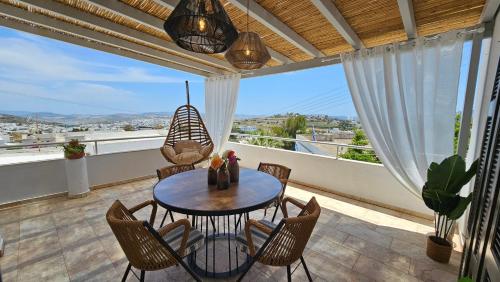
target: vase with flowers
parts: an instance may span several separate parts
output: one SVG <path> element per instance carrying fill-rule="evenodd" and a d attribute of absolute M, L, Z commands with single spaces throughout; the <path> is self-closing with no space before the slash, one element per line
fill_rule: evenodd
<path fill-rule="evenodd" d="M 216 152 L 211 158 L 210 165 L 208 169 L 208 184 L 211 185 L 216 185 L 217 183 L 217 172 L 224 162 L 224 161 Z"/>
<path fill-rule="evenodd" d="M 224 190 L 229 188 L 230 184 L 230 176 L 229 172 L 227 168 L 227 161 L 224 161 L 221 166 L 218 170 L 217 175 L 217 188 L 220 190 Z"/>
<path fill-rule="evenodd" d="M 235 183 L 239 182 L 239 166 L 238 161 L 241 159 L 236 156 L 235 152 L 231 150 L 228 150 L 223 153 L 223 158 L 227 159 L 227 166 L 230 176 L 230 181 L 231 183 Z"/>

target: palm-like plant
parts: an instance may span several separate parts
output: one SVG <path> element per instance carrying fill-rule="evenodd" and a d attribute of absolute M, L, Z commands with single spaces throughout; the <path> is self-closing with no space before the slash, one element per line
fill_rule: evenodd
<path fill-rule="evenodd" d="M 477 159 L 467 171 L 466 164 L 462 157 L 454 155 L 445 159 L 439 164 L 432 162 L 427 172 L 427 181 L 423 187 L 422 196 L 426 206 L 433 210 L 435 215 L 435 239 L 436 243 L 444 245 L 448 243 L 447 239 L 451 231 L 455 221 L 462 216 L 472 199 L 472 192 L 465 197 L 460 196 L 460 192 L 463 186 L 469 182 L 476 173 L 477 167 Z"/>

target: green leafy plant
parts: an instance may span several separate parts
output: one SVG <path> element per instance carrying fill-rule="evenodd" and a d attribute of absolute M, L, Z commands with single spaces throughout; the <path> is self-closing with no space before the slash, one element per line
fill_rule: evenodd
<path fill-rule="evenodd" d="M 348 148 L 346 152 L 338 156 L 345 159 L 349 159 L 361 161 L 376 163 L 380 163 L 380 161 L 375 154 L 373 150 L 360 149 L 356 148 Z M 367 146 L 369 143 L 369 141 L 365 134 L 363 130 L 359 129 L 354 131 L 355 135 L 352 139 L 352 145 L 361 146 Z"/>
<path fill-rule="evenodd" d="M 466 197 L 460 196 L 460 192 L 463 186 L 469 182 L 476 173 L 477 167 L 477 159 L 467 171 L 466 164 L 462 157 L 454 155 L 445 159 L 439 164 L 433 162 L 428 169 L 427 174 L 427 181 L 423 188 L 422 195 L 425 205 L 433 210 L 435 215 L 435 235 L 437 243 L 446 244 L 447 240 L 455 221 L 462 216 L 472 199 L 472 192 Z"/>
<path fill-rule="evenodd" d="M 68 145 L 63 145 L 65 158 L 70 159 L 79 159 L 84 157 L 85 155 L 85 151 L 86 145 L 84 144 L 80 144 L 78 140 L 74 139 L 67 144 Z"/>

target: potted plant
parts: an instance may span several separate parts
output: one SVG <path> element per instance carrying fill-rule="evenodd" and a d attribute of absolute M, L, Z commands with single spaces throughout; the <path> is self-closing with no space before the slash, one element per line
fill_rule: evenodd
<path fill-rule="evenodd" d="M 435 215 L 435 231 L 434 235 L 428 237 L 426 254 L 433 260 L 444 263 L 448 263 L 451 255 L 452 247 L 449 237 L 453 228 L 455 221 L 462 216 L 472 199 L 472 193 L 464 197 L 460 196 L 460 192 L 463 186 L 469 182 L 476 173 L 477 165 L 477 161 L 474 162 L 468 170 L 462 157 L 454 155 L 445 159 L 439 164 L 432 162 L 427 172 L 427 181 L 424 186 L 422 191 L 422 195 L 425 205 L 433 210 Z"/>
<path fill-rule="evenodd" d="M 65 162 L 65 166 L 68 189 L 68 197 L 72 198 L 85 196 L 89 191 L 88 177 L 86 161 L 85 156 L 85 149 L 86 145 L 80 144 L 78 140 L 71 140 L 68 144 L 63 146 L 64 150 Z"/>

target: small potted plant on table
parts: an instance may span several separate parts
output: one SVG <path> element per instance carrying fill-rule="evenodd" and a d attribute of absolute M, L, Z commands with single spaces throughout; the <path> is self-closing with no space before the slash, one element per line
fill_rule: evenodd
<path fill-rule="evenodd" d="M 78 140 L 71 140 L 68 144 L 63 146 L 64 150 L 65 162 L 65 166 L 68 189 L 68 197 L 72 198 L 81 197 L 85 196 L 89 191 L 88 177 L 86 161 L 85 156 L 85 149 L 86 145 L 80 144 Z"/>
<path fill-rule="evenodd" d="M 459 155 L 454 155 L 442 161 L 439 165 L 433 162 L 430 166 L 427 172 L 427 181 L 424 186 L 422 191 L 422 195 L 425 205 L 433 210 L 435 215 L 435 234 L 427 238 L 427 248 L 426 252 L 427 256 L 436 261 L 443 263 L 448 263 L 451 255 L 453 245 L 449 238 L 455 222 L 458 219 L 462 216 L 472 199 L 472 192 L 466 197 L 460 196 L 460 192 L 463 186 L 469 182 L 476 173 L 477 165 L 476 160 L 466 172 L 465 161 Z"/>

